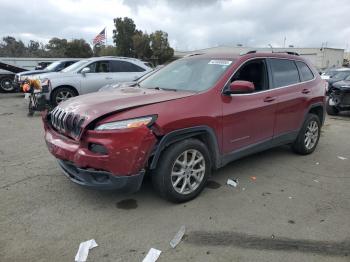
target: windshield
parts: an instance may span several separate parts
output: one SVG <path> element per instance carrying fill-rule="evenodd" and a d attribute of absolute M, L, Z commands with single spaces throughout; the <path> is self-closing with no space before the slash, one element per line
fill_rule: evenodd
<path fill-rule="evenodd" d="M 62 72 L 73 72 L 75 71 L 85 64 L 89 63 L 91 61 L 87 60 L 82 60 L 80 61 L 79 61 L 69 66 L 61 71 Z"/>
<path fill-rule="evenodd" d="M 350 71 L 343 71 L 345 72 L 340 72 L 336 73 L 333 77 L 335 79 L 344 79 L 348 76 L 350 75 Z"/>
<path fill-rule="evenodd" d="M 165 89 L 200 92 L 211 88 L 229 67 L 232 62 L 231 60 L 216 60 L 204 58 L 197 58 L 193 59 L 183 59 L 173 62 L 155 73 L 139 83 L 142 88 L 154 88 Z"/>
<path fill-rule="evenodd" d="M 58 66 L 61 64 L 61 61 L 58 61 L 54 62 L 47 66 L 44 70 L 52 71 Z"/>

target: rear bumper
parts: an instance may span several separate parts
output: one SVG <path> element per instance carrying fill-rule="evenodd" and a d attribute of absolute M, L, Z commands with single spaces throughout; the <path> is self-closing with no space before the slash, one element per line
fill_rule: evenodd
<path fill-rule="evenodd" d="M 124 192 L 134 192 L 138 191 L 141 186 L 143 180 L 144 174 L 144 169 L 137 174 L 129 176 L 115 176 L 108 172 L 104 171 L 100 171 L 89 169 L 82 169 L 67 161 L 57 160 L 60 167 L 63 172 L 70 180 L 79 185 L 90 188 L 94 189 L 105 190 L 116 190 Z"/>

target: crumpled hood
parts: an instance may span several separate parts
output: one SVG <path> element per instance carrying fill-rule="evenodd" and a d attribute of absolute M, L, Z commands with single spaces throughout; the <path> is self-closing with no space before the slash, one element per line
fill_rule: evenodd
<path fill-rule="evenodd" d="M 169 91 L 131 87 L 114 89 L 109 92 L 97 92 L 75 97 L 59 104 L 58 107 L 64 110 L 64 111 L 79 115 L 85 119 L 83 127 L 87 126 L 92 121 L 104 115 L 122 110 L 162 102 L 186 97 L 196 94 L 192 92 L 176 91 Z"/>

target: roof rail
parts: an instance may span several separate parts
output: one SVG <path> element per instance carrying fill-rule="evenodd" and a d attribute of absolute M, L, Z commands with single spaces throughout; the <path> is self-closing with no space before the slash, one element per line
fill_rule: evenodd
<path fill-rule="evenodd" d="M 273 51 L 272 49 L 271 53 L 285 53 L 291 55 L 299 56 L 299 53 L 290 51 Z M 253 54 L 254 53 L 263 52 L 267 53 L 265 52 L 269 52 L 270 51 L 262 50 L 251 50 L 247 52 L 243 52 L 239 55 Z"/>
<path fill-rule="evenodd" d="M 290 55 L 294 55 L 299 56 L 299 53 L 290 51 L 274 51 L 271 53 L 286 53 Z"/>
<path fill-rule="evenodd" d="M 98 57 L 95 58 L 113 58 L 124 59 L 128 59 L 139 60 L 139 59 L 131 57 L 117 56 L 102 56 Z"/>
<path fill-rule="evenodd" d="M 193 53 L 191 54 L 186 55 L 183 57 L 189 57 L 199 55 L 205 54 L 203 53 Z"/>

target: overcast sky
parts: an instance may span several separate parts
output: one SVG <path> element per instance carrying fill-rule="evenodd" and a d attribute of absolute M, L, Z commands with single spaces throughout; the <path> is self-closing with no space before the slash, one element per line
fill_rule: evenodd
<path fill-rule="evenodd" d="M 192 50 L 221 45 L 234 45 L 241 44 L 252 47 L 266 47 L 270 44 L 275 47 L 282 47 L 286 36 L 286 46 L 291 45 L 298 47 L 319 47 L 326 42 L 328 47 L 350 48 L 350 0 L 331 1 L 327 0 L 293 0 L 289 1 L 273 0 L 257 0 L 253 1 L 233 0 L 177 0 L 69 0 L 0 0 L 0 37 L 10 35 L 25 41 L 31 39 L 45 42 L 52 37 L 70 38 L 83 38 L 89 42 L 106 26 L 108 41 L 112 45 L 113 18 L 127 16 L 133 19 L 138 28 L 149 33 L 158 29 L 168 32 L 171 46 L 178 50 Z"/>

